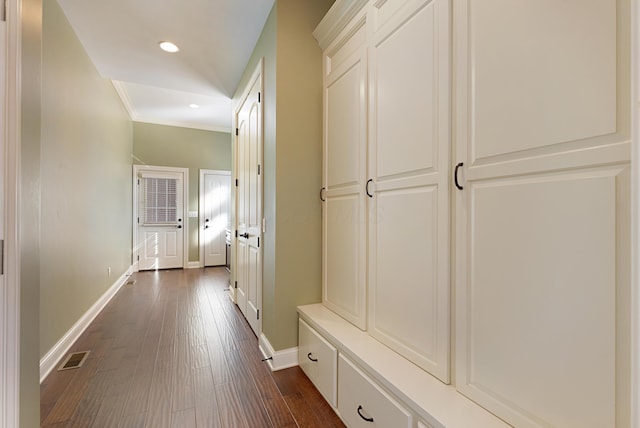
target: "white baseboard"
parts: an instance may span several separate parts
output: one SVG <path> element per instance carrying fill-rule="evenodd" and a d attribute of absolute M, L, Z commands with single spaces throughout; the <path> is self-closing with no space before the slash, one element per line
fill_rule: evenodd
<path fill-rule="evenodd" d="M 55 367 L 60 360 L 68 351 L 73 344 L 80 336 L 121 287 L 126 283 L 129 277 L 133 272 L 133 265 L 123 274 L 114 283 L 74 325 L 67 332 L 47 353 L 40 361 L 40 383 L 42 383 L 46 377 Z"/>
<path fill-rule="evenodd" d="M 265 359 L 266 358 L 272 358 L 267 361 L 272 372 L 296 366 L 298 365 L 298 347 L 294 347 L 279 351 L 275 351 L 264 334 L 261 334 L 259 340 L 259 348 Z"/>

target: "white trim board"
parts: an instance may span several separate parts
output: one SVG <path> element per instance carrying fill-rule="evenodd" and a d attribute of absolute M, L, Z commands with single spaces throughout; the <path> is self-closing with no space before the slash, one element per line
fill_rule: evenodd
<path fill-rule="evenodd" d="M 127 281 L 133 272 L 133 265 L 114 282 L 114 283 L 85 313 L 67 332 L 47 353 L 40 361 L 40 383 L 42 383 L 46 377 L 55 367 L 60 360 L 69 350 L 72 345 L 81 335 L 117 292 Z"/>
<path fill-rule="evenodd" d="M 631 240 L 631 295 L 632 299 L 631 310 L 631 427 L 640 428 L 640 145 L 640 32 L 640 6 L 637 1 L 631 1 L 631 8 L 631 86 L 632 90 L 631 99 L 631 134 L 632 139 L 631 172 L 631 229 L 632 233 Z"/>
<path fill-rule="evenodd" d="M 298 365 L 298 347 L 294 347 L 279 351 L 275 351 L 264 334 L 261 334 L 259 340 L 259 348 L 265 359 L 270 358 L 266 361 L 272 371 L 276 371 L 296 366 Z"/>
<path fill-rule="evenodd" d="M 9 0 L 5 3 L 6 11 L 2 42 L 6 49 L 6 60 L 2 73 L 3 96 L 0 102 L 4 103 L 4 125 L 0 135 L 4 156 L 2 168 L 4 176 L 2 194 L 4 198 L 3 207 L 4 260 L 5 266 L 2 287 L 0 291 L 0 311 L 3 315 L 0 324 L 0 363 L 0 428 L 8 428 L 20 426 L 20 329 L 20 217 L 19 213 L 20 185 L 21 102 L 22 46 L 22 4 L 20 0 Z"/>

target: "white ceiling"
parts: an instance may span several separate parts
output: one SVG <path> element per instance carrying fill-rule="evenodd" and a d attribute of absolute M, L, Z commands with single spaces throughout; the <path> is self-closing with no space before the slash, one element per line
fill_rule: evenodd
<path fill-rule="evenodd" d="M 113 80 L 119 93 L 133 120 L 138 121 L 229 132 L 231 128 L 231 99 L 275 0 L 58 0 L 65 14 L 99 73 L 105 78 Z M 159 49 L 158 42 L 166 40 L 171 41 L 181 47 L 178 53 L 170 54 Z M 198 109 L 188 108 L 191 103 L 200 105 Z"/>

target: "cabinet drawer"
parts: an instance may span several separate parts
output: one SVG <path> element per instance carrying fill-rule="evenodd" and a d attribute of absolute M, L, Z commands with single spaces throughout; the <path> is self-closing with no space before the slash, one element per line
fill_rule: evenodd
<path fill-rule="evenodd" d="M 403 428 L 412 428 L 412 417 L 410 413 L 379 387 L 366 375 L 341 354 L 338 363 L 339 376 L 338 383 L 338 410 L 345 423 L 352 428 L 391 427 Z"/>
<path fill-rule="evenodd" d="M 333 408 L 337 407 L 336 398 L 337 356 L 337 349 L 328 342 L 311 327 L 301 319 L 299 319 L 299 335 L 298 358 L 299 364 L 301 368 Z"/>

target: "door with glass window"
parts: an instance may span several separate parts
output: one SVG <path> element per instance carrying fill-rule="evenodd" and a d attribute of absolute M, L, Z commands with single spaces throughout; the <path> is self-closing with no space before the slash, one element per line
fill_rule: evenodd
<path fill-rule="evenodd" d="M 139 170 L 137 176 L 137 251 L 138 270 L 151 270 L 177 268 L 184 268 L 184 238 L 183 187 L 184 173 L 179 171 L 152 169 L 154 170 Z"/>

